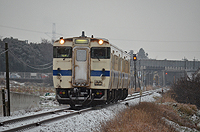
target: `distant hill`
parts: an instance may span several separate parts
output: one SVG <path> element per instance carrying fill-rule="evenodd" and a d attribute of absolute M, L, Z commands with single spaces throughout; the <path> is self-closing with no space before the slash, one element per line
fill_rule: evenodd
<path fill-rule="evenodd" d="M 10 72 L 52 72 L 52 67 L 49 67 L 52 65 L 53 55 L 53 46 L 50 42 L 46 40 L 42 40 L 42 42 L 40 43 L 28 43 L 27 41 L 23 41 L 10 37 L 12 38 L 6 38 L 2 40 L 0 40 L 0 72 L 4 72 L 6 71 L 5 64 L 5 53 L 3 53 L 5 50 L 5 45 L 6 41 L 8 43 L 9 53 L 9 68 Z M 47 68 L 49 69 L 44 69 Z"/>

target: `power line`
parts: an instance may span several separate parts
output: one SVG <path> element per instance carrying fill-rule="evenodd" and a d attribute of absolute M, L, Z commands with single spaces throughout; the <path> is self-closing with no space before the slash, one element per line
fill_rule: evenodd
<path fill-rule="evenodd" d="M 39 65 L 33 65 L 36 66 L 42 66 L 40 67 L 48 65 L 54 63 L 52 61 L 45 64 Z M 8 49 L 14 54 L 12 51 L 12 48 Z M 33 47 L 32 46 L 32 48 L 33 48 Z"/>
<path fill-rule="evenodd" d="M 52 34 L 53 32 L 52 33 L 48 32 L 37 31 L 33 30 L 25 29 L 13 27 L 1 25 L 0 26 L 1 27 L 13 29 L 24 31 L 31 32 L 39 33 L 43 33 L 49 37 L 51 38 L 52 37 L 47 34 Z M 57 34 L 58 35 L 62 35 L 60 36 L 64 35 L 59 33 L 54 33 L 54 35 Z"/>
<path fill-rule="evenodd" d="M 34 65 L 37 66 L 42 66 L 40 67 L 45 66 L 52 64 L 53 62 L 51 60 L 51 62 L 41 65 Z"/>
<path fill-rule="evenodd" d="M 175 42 L 180 43 L 186 42 L 189 43 L 193 42 L 194 43 L 199 43 L 200 41 L 166 41 L 152 40 L 140 40 L 126 39 L 121 39 L 111 38 L 108 40 L 115 40 L 124 41 L 128 41 L 143 42 L 160 42 L 164 43 L 162 42 L 167 43 L 177 43 Z M 53 28 L 52 33 L 39 31 L 32 30 L 19 28 L 13 27 L 8 26 L 0 25 L 0 27 L 3 27 L 13 29 L 25 31 L 39 33 L 43 33 L 50 37 L 52 37 L 47 34 L 53 34 L 53 37 L 51 38 L 55 38 L 55 34 L 62 35 L 62 34 L 55 33 L 54 28 L 55 28 L 53 25 Z M 55 24 L 54 22 L 53 24 Z"/>
<path fill-rule="evenodd" d="M 0 27 L 4 27 L 7 28 L 20 30 L 24 31 L 33 32 L 40 33 L 44 33 L 46 32 L 32 30 L 25 29 L 13 27 L 8 26 L 0 25 Z"/>
<path fill-rule="evenodd" d="M 12 56 L 17 59 L 17 60 L 21 62 L 25 65 L 33 69 L 39 70 L 43 70 L 51 68 L 53 65 L 48 66 L 50 67 L 40 68 L 34 67 L 26 63 L 22 60 L 17 57 L 11 50 L 9 50 Z M 48 64 L 48 63 L 47 62 L 47 64 Z M 50 63 L 49 62 L 49 64 L 50 64 Z M 46 65 L 46 64 L 45 63 L 45 65 Z"/>
<path fill-rule="evenodd" d="M 200 51 L 154 51 L 148 50 L 148 52 L 171 52 L 169 53 L 176 52 L 200 52 Z"/>
<path fill-rule="evenodd" d="M 51 66 L 49 66 L 50 67 L 42 68 L 37 68 L 30 65 L 26 63 L 22 60 L 18 58 L 17 57 L 12 51 L 13 50 L 9 50 L 9 49 L 1 53 L 0 54 L 1 55 L 8 51 L 10 51 L 11 55 L 19 61 L 21 62 L 27 66 L 34 69 L 42 70 L 47 69 L 53 66 L 54 65 L 51 65 L 50 64 L 54 63 L 52 62 L 51 62 L 41 65 L 34 65 L 36 66 L 40 66 L 38 67 L 42 66 L 40 67 L 47 66 L 49 65 Z"/>
<path fill-rule="evenodd" d="M 8 51 L 7 49 L 6 51 L 5 51 L 1 53 L 0 54 L 0 55 Z"/>
<path fill-rule="evenodd" d="M 144 42 L 167 42 L 165 43 L 171 42 L 175 43 L 176 42 L 200 42 L 200 41 L 164 41 L 150 40 L 138 40 L 124 39 L 118 39 L 110 38 L 110 40 L 114 40 L 125 41 L 131 41 Z"/>

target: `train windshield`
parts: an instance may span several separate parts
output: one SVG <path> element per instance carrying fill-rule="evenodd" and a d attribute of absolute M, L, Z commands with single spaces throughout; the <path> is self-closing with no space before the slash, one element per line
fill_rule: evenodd
<path fill-rule="evenodd" d="M 110 59 L 110 47 L 92 47 L 91 50 L 91 58 L 96 59 Z"/>
<path fill-rule="evenodd" d="M 71 58 L 72 56 L 72 47 L 60 46 L 54 46 L 53 49 L 53 57 L 56 58 Z"/>

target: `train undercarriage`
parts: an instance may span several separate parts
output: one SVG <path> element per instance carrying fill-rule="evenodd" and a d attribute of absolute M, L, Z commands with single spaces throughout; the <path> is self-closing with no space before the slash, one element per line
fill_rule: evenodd
<path fill-rule="evenodd" d="M 81 87 L 77 88 L 70 88 L 72 89 L 64 88 L 57 88 L 56 91 L 56 98 L 60 105 L 61 104 L 68 104 L 72 107 L 79 105 L 80 106 L 94 106 L 103 104 L 107 104 L 116 102 L 119 100 L 124 100 L 128 95 L 128 89 L 112 89 L 114 90 L 106 89 L 88 89 L 84 87 Z"/>

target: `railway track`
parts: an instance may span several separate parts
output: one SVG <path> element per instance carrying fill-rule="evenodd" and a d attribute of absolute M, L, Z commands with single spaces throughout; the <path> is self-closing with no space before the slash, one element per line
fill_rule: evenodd
<path fill-rule="evenodd" d="M 0 122 L 0 131 L 5 132 L 17 131 L 28 130 L 41 125 L 42 124 L 47 123 L 51 121 L 55 121 L 72 116 L 79 114 L 96 109 L 96 108 L 93 107 L 85 108 L 78 110 L 72 110 L 68 107 L 69 108 L 63 108 L 51 111 L 41 113 L 17 118 L 13 119 L 7 120 Z M 147 92 L 143 92 L 142 95 L 139 93 L 135 93 L 130 96 L 128 96 L 125 100 L 121 101 L 119 101 L 119 103 L 124 102 L 130 101 L 130 100 L 142 97 L 149 95 L 153 93 L 153 91 L 145 91 Z M 101 108 L 109 107 L 111 105 L 115 105 L 113 104 L 109 104 L 107 105 L 101 106 Z M 98 105 L 97 107 L 99 108 Z"/>
<path fill-rule="evenodd" d="M 39 126 L 44 123 L 51 122 L 49 121 L 54 121 L 78 114 L 91 110 L 93 108 L 88 108 L 76 111 L 74 110 L 70 110 L 70 108 L 64 108 L 56 110 L 33 115 L 22 117 L 17 118 L 4 121 L 0 123 L 1 124 L 0 131 L 3 132 L 9 132 L 22 130 L 26 130 Z"/>
<path fill-rule="evenodd" d="M 134 99 L 142 97 L 149 95 L 153 93 L 152 91 L 146 91 L 142 93 L 135 93 L 129 96 L 124 100 L 123 101 L 123 102 Z"/>

